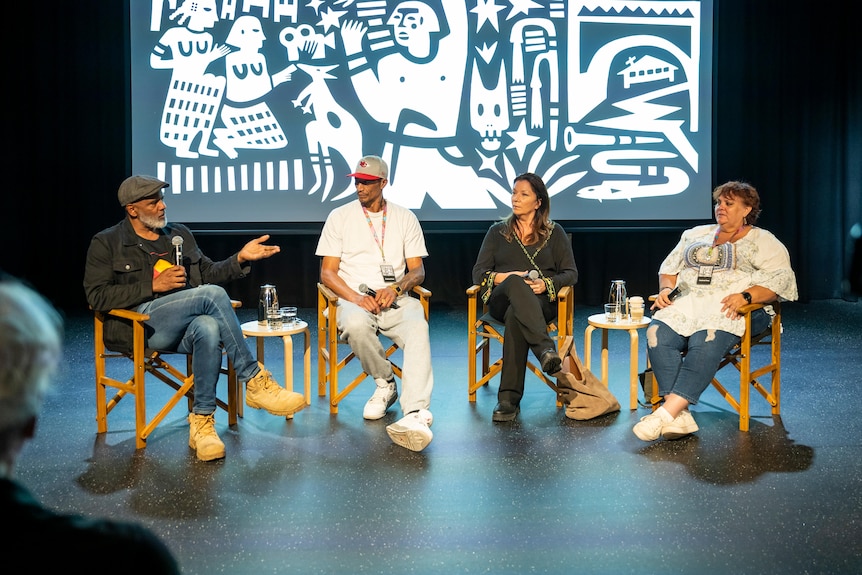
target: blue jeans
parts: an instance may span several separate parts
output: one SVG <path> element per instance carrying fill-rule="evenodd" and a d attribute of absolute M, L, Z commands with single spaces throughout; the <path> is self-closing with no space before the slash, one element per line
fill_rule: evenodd
<path fill-rule="evenodd" d="M 688 337 L 683 337 L 661 321 L 653 319 L 647 330 L 647 346 L 649 359 L 658 387 L 658 394 L 663 397 L 672 393 L 685 399 L 691 404 L 697 404 L 699 397 L 710 384 L 724 355 L 742 339 L 731 333 L 720 330 L 704 330 L 696 332 Z M 771 318 L 763 309 L 752 312 L 752 331 L 758 334 L 769 326 Z"/>
<path fill-rule="evenodd" d="M 259 370 L 257 362 L 246 345 L 238 319 L 227 293 L 222 287 L 214 285 L 205 285 L 177 292 L 147 302 L 137 307 L 136 311 L 151 316 L 146 323 L 148 348 L 192 355 L 192 367 L 195 378 L 193 413 L 205 415 L 212 414 L 216 408 L 216 387 L 221 371 L 223 349 L 232 362 L 240 382 L 246 382 L 257 374 Z"/>

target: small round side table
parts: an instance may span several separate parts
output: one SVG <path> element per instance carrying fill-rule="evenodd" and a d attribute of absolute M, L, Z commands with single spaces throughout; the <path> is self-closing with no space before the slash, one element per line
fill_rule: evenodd
<path fill-rule="evenodd" d="M 630 335 L 630 410 L 637 410 L 638 384 L 638 330 L 648 326 L 652 318 L 645 316 L 639 321 L 624 320 L 616 322 L 607 322 L 604 312 L 588 316 L 588 325 L 585 331 L 584 339 L 585 367 L 590 370 L 591 360 L 591 340 L 592 332 L 596 329 L 600 329 L 602 334 L 601 369 L 601 380 L 608 387 L 608 334 L 610 330 L 627 330 Z M 649 367 L 649 360 L 647 355 L 647 367 Z"/>
<path fill-rule="evenodd" d="M 264 342 L 266 337 L 281 337 L 284 345 L 284 372 L 285 376 L 284 388 L 293 392 L 293 348 L 292 335 L 303 334 L 304 364 L 304 393 L 306 404 L 310 406 L 310 338 L 307 321 L 298 320 L 291 325 L 285 325 L 280 329 L 274 329 L 267 325 L 259 324 L 256 319 L 242 324 L 241 328 L 244 336 L 256 338 L 257 359 L 260 363 L 265 365 L 264 356 Z M 238 411 L 241 416 L 244 404 L 244 396 L 238 401 Z M 244 394 L 244 389 L 241 385 L 239 393 Z M 287 417 L 292 419 L 292 415 Z"/>

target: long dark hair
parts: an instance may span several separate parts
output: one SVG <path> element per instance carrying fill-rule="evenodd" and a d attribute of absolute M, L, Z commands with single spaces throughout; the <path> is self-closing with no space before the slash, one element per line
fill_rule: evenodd
<path fill-rule="evenodd" d="M 549 219 L 550 205 L 550 199 L 547 187 L 542 179 L 536 174 L 527 172 L 516 177 L 513 181 L 513 185 L 520 181 L 526 181 L 531 187 L 540 203 L 539 207 L 534 213 L 533 227 L 534 233 L 538 242 L 544 242 L 550 234 L 553 227 L 553 222 Z M 510 243 L 515 234 L 516 219 L 513 212 L 503 219 L 505 224 L 502 234 Z M 535 242 L 525 242 L 528 243 L 537 243 Z"/>

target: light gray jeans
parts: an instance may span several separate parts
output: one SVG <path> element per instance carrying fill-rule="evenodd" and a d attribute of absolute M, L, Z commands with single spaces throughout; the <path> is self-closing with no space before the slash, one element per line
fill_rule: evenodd
<path fill-rule="evenodd" d="M 364 371 L 376 379 L 389 379 L 393 377 L 393 371 L 378 333 L 388 337 L 399 346 L 403 354 L 403 375 L 401 384 L 400 401 L 402 412 L 406 414 L 421 409 L 429 409 L 433 383 L 429 331 L 422 305 L 416 298 L 405 296 L 397 299 L 399 308 L 381 311 L 377 316 L 352 303 L 339 299 L 337 311 L 337 325 L 342 334 L 342 339 L 348 343 L 359 360 Z"/>

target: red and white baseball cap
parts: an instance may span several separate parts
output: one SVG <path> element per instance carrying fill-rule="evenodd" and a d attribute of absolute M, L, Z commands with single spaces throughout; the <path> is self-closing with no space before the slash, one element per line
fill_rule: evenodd
<path fill-rule="evenodd" d="M 384 160 L 378 156 L 368 155 L 360 159 L 356 166 L 355 171 L 347 176 L 370 180 L 381 178 L 388 179 L 388 166 Z"/>

